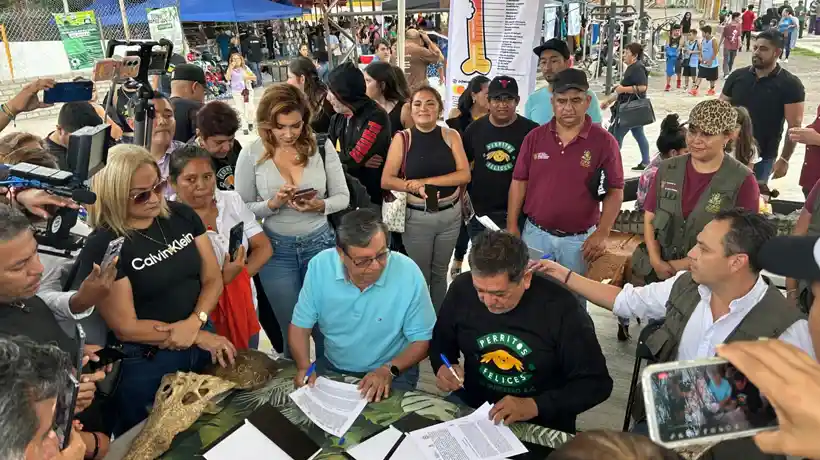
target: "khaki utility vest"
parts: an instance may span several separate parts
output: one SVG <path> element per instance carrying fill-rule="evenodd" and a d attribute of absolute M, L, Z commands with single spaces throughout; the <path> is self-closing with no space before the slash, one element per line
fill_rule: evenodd
<path fill-rule="evenodd" d="M 684 330 L 701 299 L 698 289 L 699 285 L 693 280 L 690 272 L 686 272 L 675 281 L 666 305 L 666 313 L 663 325 L 646 339 L 646 344 L 658 364 L 676 360 L 680 343 Z M 734 330 L 725 338 L 725 343 L 737 341 L 754 341 L 762 337 L 777 338 L 798 320 L 807 318 L 795 306 L 791 305 L 775 285 L 766 279 L 768 287 L 767 292 L 757 305 L 753 307 Z M 633 415 L 635 420 L 641 420 L 645 415 L 642 391 L 638 390 L 634 404 Z"/>
<path fill-rule="evenodd" d="M 684 258 L 688 252 L 696 243 L 697 236 L 718 212 L 735 207 L 736 199 L 739 189 L 748 176 L 752 174 L 750 169 L 728 155 L 724 155 L 722 164 L 712 178 L 708 187 L 700 197 L 696 205 L 687 218 L 683 218 L 682 203 L 686 168 L 690 155 L 682 155 L 662 161 L 655 177 L 656 182 L 657 204 L 656 210 L 652 223 L 655 229 L 655 237 L 660 245 L 662 259 L 668 261 Z M 641 244 L 635 251 L 632 261 L 632 268 L 634 273 L 650 282 L 656 280 L 645 244 Z"/>

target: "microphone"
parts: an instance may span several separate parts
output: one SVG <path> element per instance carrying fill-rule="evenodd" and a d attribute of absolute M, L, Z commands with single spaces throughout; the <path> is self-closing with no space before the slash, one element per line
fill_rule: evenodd
<path fill-rule="evenodd" d="M 41 189 L 58 196 L 69 198 L 80 204 L 85 204 L 89 205 L 96 203 L 96 194 L 89 190 L 82 188 L 72 188 L 56 186 L 51 185 L 38 180 L 26 179 L 15 177 L 9 177 L 8 180 L 0 181 L 0 186 Z"/>

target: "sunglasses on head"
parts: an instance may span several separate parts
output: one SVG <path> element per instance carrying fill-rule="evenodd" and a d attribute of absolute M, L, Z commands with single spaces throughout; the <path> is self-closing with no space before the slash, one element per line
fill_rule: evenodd
<path fill-rule="evenodd" d="M 152 194 L 162 194 L 167 183 L 167 180 L 159 180 L 151 189 L 143 191 L 131 196 L 131 200 L 136 204 L 144 204 L 151 198 Z"/>

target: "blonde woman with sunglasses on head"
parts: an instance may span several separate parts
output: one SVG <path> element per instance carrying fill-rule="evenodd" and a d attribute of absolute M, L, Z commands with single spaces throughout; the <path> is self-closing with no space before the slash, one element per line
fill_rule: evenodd
<path fill-rule="evenodd" d="M 183 204 L 166 201 L 162 193 L 165 183 L 153 158 L 147 150 L 133 145 L 123 145 L 112 148 L 107 166 L 92 179 L 92 189 L 97 195 L 97 202 L 89 208 L 89 223 L 94 229 L 78 259 L 80 264 L 77 279 L 84 279 L 93 266 L 101 264 L 111 241 L 124 236 L 122 247 L 116 262 L 118 271 L 108 296 L 98 301 L 97 306 L 107 325 L 122 344 L 127 357 L 122 363 L 120 382 L 113 401 L 118 418 L 114 433 L 120 435 L 144 419 L 164 375 L 176 372 L 200 372 L 209 361 L 218 362 L 224 366 L 233 361 L 236 350 L 227 339 L 204 330 L 209 316 L 216 306 L 223 288 L 222 275 L 202 221 L 191 208 Z"/>
<path fill-rule="evenodd" d="M 230 85 L 231 92 L 236 109 L 241 116 L 243 132 L 246 136 L 253 129 L 254 111 L 253 102 L 254 98 L 253 89 L 253 84 L 257 78 L 246 64 L 242 55 L 238 53 L 231 54 L 228 68 L 225 74 L 225 79 Z"/>

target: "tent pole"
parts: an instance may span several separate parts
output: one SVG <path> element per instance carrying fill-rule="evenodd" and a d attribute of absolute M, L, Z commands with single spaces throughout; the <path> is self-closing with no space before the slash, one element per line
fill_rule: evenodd
<path fill-rule="evenodd" d="M 129 41 L 131 40 L 126 11 L 124 0 L 119 0 L 119 5 L 122 19 L 122 23 L 126 40 Z"/>
<path fill-rule="evenodd" d="M 406 20 L 405 16 L 406 12 L 406 0 L 398 0 L 397 5 L 398 14 L 397 37 L 397 50 L 396 63 L 399 68 L 406 72 L 405 59 L 405 38 Z"/>

